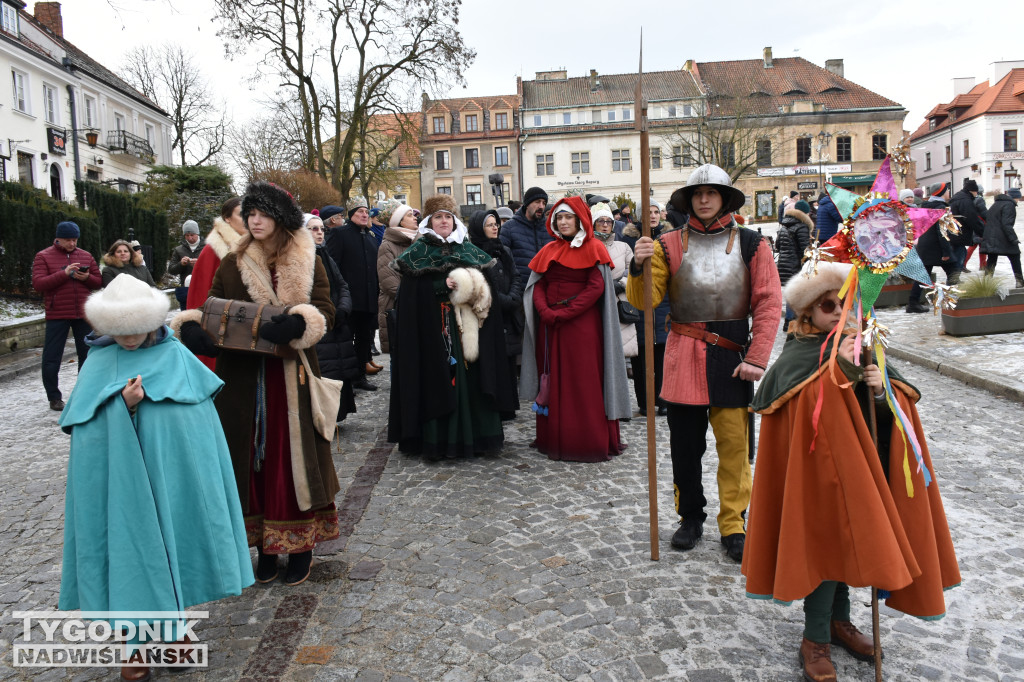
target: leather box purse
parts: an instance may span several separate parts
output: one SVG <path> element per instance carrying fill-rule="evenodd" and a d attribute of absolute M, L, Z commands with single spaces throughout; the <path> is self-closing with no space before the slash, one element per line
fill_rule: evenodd
<path fill-rule="evenodd" d="M 258 333 L 260 325 L 276 315 L 286 313 L 290 307 L 262 304 L 253 302 L 211 297 L 207 299 L 202 308 L 201 326 L 219 348 L 241 352 L 285 358 L 295 358 L 296 352 L 289 344 L 276 344 L 260 337 Z"/>

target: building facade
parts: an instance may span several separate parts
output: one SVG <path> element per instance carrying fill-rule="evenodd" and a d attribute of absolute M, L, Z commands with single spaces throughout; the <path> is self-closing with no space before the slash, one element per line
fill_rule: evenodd
<path fill-rule="evenodd" d="M 47 190 L 52 197 L 71 201 L 74 197 L 74 179 L 106 182 L 127 191 L 146 181 L 145 173 L 155 165 L 173 163 L 171 148 L 173 129 L 169 117 L 153 102 L 63 38 L 60 2 L 36 2 L 31 15 L 22 0 L 0 0 L 0 63 L 12 86 L 9 99 L 0 108 L 0 126 L 4 138 L 0 143 L 0 180 L 15 180 Z"/>
<path fill-rule="evenodd" d="M 918 179 L 924 185 L 940 182 L 950 182 L 954 192 L 961 188 L 964 180 L 973 179 L 988 193 L 1000 193 L 1021 185 L 1021 171 L 1024 167 L 1024 147 L 1020 138 L 1024 132 L 1024 60 L 994 62 L 991 80 L 975 84 L 975 78 L 953 78 L 953 99 L 936 105 L 911 137 L 911 157 L 916 162 Z"/>
<path fill-rule="evenodd" d="M 520 199 L 522 190 L 519 180 L 519 156 L 516 143 L 519 132 L 519 99 L 516 95 L 431 100 L 424 94 L 421 111 L 421 131 L 419 144 L 422 162 L 421 185 L 423 197 L 441 193 L 452 195 L 465 217 L 475 211 L 507 204 L 510 199 Z"/>
<path fill-rule="evenodd" d="M 393 199 L 414 207 L 420 207 L 422 200 L 420 175 L 421 161 L 418 141 L 420 128 L 419 114 L 414 113 L 380 114 L 371 116 L 367 124 L 367 132 L 360 144 L 355 162 L 356 178 L 350 194 L 354 196 L 366 196 L 372 203 Z M 361 179 L 364 175 L 368 176 L 367 189 L 363 191 Z M 334 140 L 328 140 L 323 147 L 330 148 Z M 361 172 L 360 165 L 366 165 L 366 173 Z"/>

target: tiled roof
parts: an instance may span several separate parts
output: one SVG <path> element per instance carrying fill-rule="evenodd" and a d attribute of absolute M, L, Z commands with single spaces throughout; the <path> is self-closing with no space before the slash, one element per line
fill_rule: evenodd
<path fill-rule="evenodd" d="M 568 107 L 586 107 L 618 103 L 633 102 L 637 73 L 575 77 L 562 80 L 532 80 L 523 82 L 523 110 Z M 648 101 L 679 101 L 698 98 L 702 95 L 690 72 L 680 70 L 645 73 L 643 79 L 643 93 Z"/>
<path fill-rule="evenodd" d="M 902 108 L 900 104 L 800 57 L 774 58 L 772 67 L 766 68 L 762 59 L 709 62 L 701 62 L 696 65 L 696 71 L 710 96 L 720 95 L 729 98 L 744 98 L 744 110 L 748 113 L 774 114 L 779 112 L 781 107 L 792 104 L 795 100 L 809 100 L 831 111 L 888 108 Z"/>
<path fill-rule="evenodd" d="M 509 95 L 429 100 L 428 105 L 424 110 L 428 115 L 437 112 L 459 113 L 465 111 L 470 111 L 516 109 L 517 95 Z"/>
<path fill-rule="evenodd" d="M 517 135 L 516 119 L 518 106 L 518 96 L 513 95 L 424 100 L 422 113 L 423 127 L 421 138 L 424 144 L 441 143 L 456 140 L 476 140 L 496 138 L 511 138 Z M 484 121 L 478 121 L 478 130 L 462 131 L 461 113 L 497 112 L 497 111 L 509 111 L 508 128 L 494 129 L 494 115 L 486 117 Z M 434 133 L 431 119 L 438 116 L 445 116 L 445 133 Z"/>
<path fill-rule="evenodd" d="M 957 96 L 949 104 L 939 104 L 928 113 L 920 126 L 911 137 L 911 141 L 945 128 L 985 114 L 1010 113 L 1024 112 L 1024 68 L 1011 69 L 999 82 L 992 86 L 986 81 L 978 84 L 968 93 Z M 967 110 L 958 115 L 955 120 L 951 120 L 946 112 L 964 105 L 955 103 L 969 100 L 974 100 Z M 935 128 L 930 127 L 932 118 L 937 118 Z"/>
<path fill-rule="evenodd" d="M 419 118 L 418 113 L 403 113 L 401 114 L 380 114 L 371 116 L 368 125 L 368 131 L 381 133 L 395 137 L 401 135 L 403 127 L 408 133 L 409 137 L 398 146 L 399 167 L 417 167 L 421 166 L 420 149 L 417 141 L 420 133 Z"/>

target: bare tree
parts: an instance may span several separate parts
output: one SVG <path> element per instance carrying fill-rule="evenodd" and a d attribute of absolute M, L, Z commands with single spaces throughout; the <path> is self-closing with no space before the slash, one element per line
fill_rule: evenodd
<path fill-rule="evenodd" d="M 225 145 L 226 121 L 224 107 L 218 107 L 212 100 L 209 86 L 191 55 L 178 45 L 167 44 L 159 48 L 144 46 L 134 48 L 127 53 L 121 76 L 169 114 L 175 134 L 171 150 L 176 150 L 182 166 L 204 164 L 216 156 Z"/>
<path fill-rule="evenodd" d="M 234 49 L 243 50 L 255 42 L 264 48 L 264 62 L 297 103 L 304 143 L 309 150 L 305 167 L 322 175 L 347 198 L 357 174 L 355 159 L 359 159 L 361 135 L 365 135 L 370 117 L 381 114 L 399 114 L 409 109 L 405 94 L 421 90 L 441 92 L 454 83 L 464 84 L 464 73 L 475 57 L 475 51 L 466 46 L 457 30 L 461 0 L 233 0 L 215 0 L 217 19 L 223 27 L 220 33 Z"/>
<path fill-rule="evenodd" d="M 287 102 L 278 102 L 271 113 L 258 116 L 243 123 L 228 125 L 227 139 L 230 144 L 225 152 L 246 181 L 265 176 L 272 171 L 281 170 L 285 171 L 302 168 L 308 169 L 308 150 L 304 144 L 302 127 L 294 106 Z"/>

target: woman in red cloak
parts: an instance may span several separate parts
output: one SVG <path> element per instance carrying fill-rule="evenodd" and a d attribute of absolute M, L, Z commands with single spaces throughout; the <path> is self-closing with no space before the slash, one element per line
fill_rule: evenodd
<path fill-rule="evenodd" d="M 624 450 L 617 419 L 631 415 L 614 290 L 609 267 L 612 263 L 606 247 L 593 237 L 590 211 L 580 197 L 568 197 L 555 204 L 546 227 L 556 240 L 545 245 L 530 263 L 531 274 L 524 297 L 527 327 L 524 337 L 521 396 L 539 396 L 532 407 L 537 413 L 537 449 L 552 459 L 588 462 L 607 461 Z"/>

